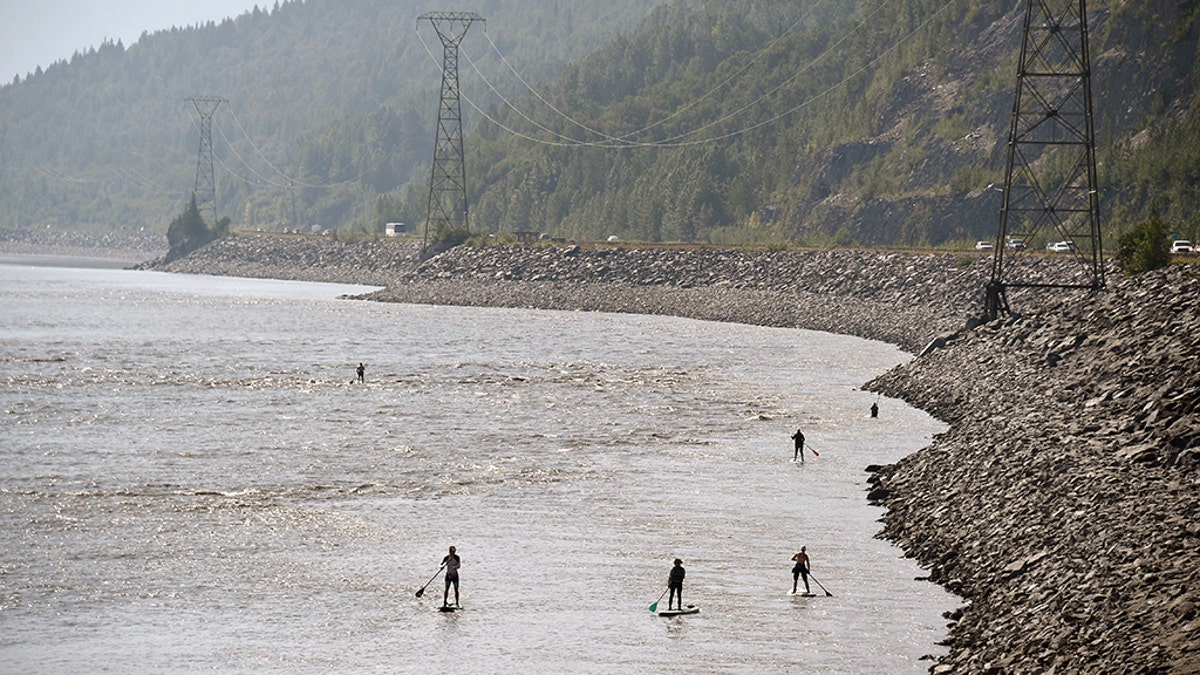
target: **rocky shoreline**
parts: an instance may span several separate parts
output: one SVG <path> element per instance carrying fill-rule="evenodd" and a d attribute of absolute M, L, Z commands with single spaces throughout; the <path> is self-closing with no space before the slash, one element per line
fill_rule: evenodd
<path fill-rule="evenodd" d="M 168 249 L 165 234 L 128 231 L 90 231 L 44 228 L 32 228 L 0 229 L 0 253 L 22 255 L 45 255 L 80 258 L 90 258 L 132 262 L 160 256 Z"/>
<path fill-rule="evenodd" d="M 1200 673 L 1200 395 L 1200 270 L 1185 265 L 1128 278 L 1113 275 L 1106 292 L 1073 300 L 1057 298 L 1025 316 L 1001 320 L 964 333 L 939 350 L 901 366 L 868 384 L 869 389 L 905 399 L 952 425 L 931 446 L 873 474 L 871 499 L 887 507 L 884 534 L 929 568 L 931 577 L 969 602 L 951 617 L 950 651 L 933 672 L 1038 673 Z"/>
<path fill-rule="evenodd" d="M 136 268 L 188 274 L 199 274 L 385 286 L 413 271 L 419 262 L 420 243 L 399 239 L 369 239 L 354 241 L 343 241 L 327 236 L 310 235 L 245 234 L 219 239 L 181 258 L 168 263 L 161 257 L 143 263 Z"/>
<path fill-rule="evenodd" d="M 280 242 L 251 236 L 221 240 L 159 270 L 376 284 L 387 288 L 361 297 L 383 301 L 648 313 L 829 331 L 888 341 L 921 356 L 870 382 L 867 388 L 909 401 L 952 425 L 929 446 L 888 467 L 871 467 L 869 498 L 887 507 L 883 533 L 930 570 L 929 577 L 967 600 L 950 619 L 949 652 L 931 668 L 938 673 L 1200 673 L 1200 594 L 1195 583 L 1200 556 L 1200 273 L 1187 265 L 1128 278 L 1111 273 L 1108 291 L 1009 293 L 1016 315 L 968 331 L 963 328 L 982 305 L 981 292 L 990 270 L 990 256 L 853 251 L 735 251 L 559 246 L 456 248 L 419 265 L 413 245 L 396 242 L 339 243 L 319 238 Z M 1032 266 L 1062 266 L 1065 261 L 1031 257 Z"/>

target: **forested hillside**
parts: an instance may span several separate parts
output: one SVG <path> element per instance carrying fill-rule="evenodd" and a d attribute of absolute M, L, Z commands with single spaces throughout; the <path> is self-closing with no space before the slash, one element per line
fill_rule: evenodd
<path fill-rule="evenodd" d="M 278 227 L 284 223 L 336 227 L 372 221 L 377 195 L 393 190 L 429 170 L 440 81 L 441 44 L 427 21 L 418 28 L 417 17 L 433 8 L 415 0 L 292 0 L 217 23 L 143 34 L 135 44 L 109 43 L 0 87 L 0 227 L 38 226 L 164 229 L 186 204 L 195 183 L 200 132 L 197 111 L 184 99 L 204 94 L 228 99 L 214 114 L 212 131 L 220 216 L 230 216 L 234 227 Z M 469 9 L 485 17 L 487 34 L 515 67 L 539 81 L 552 76 L 566 61 L 581 58 L 622 30 L 631 30 L 659 0 L 616 0 L 600 3 L 583 0 L 481 0 Z M 470 68 L 473 63 L 503 90 L 515 84 L 478 25 L 463 45 L 462 90 L 486 103 L 488 91 Z"/>
<path fill-rule="evenodd" d="M 630 39 L 620 38 L 580 63 L 568 67 L 542 92 L 569 120 L 531 96 L 499 109 L 472 139 L 476 225 L 491 230 L 534 229 L 587 240 L 606 237 L 690 242 L 927 245 L 970 242 L 995 236 L 1001 194 L 987 186 L 1002 183 L 1024 3 L 975 0 L 786 4 L 745 0 L 657 10 L 647 29 Z M 1102 212 L 1110 234 L 1157 209 L 1181 235 L 1197 235 L 1200 183 L 1200 129 L 1196 120 L 1197 2 L 1091 2 L 1089 11 Z M 833 6 L 815 22 L 807 13 Z"/>
<path fill-rule="evenodd" d="M 615 2 L 491 0 L 470 8 L 489 19 L 462 43 L 462 92 L 485 111 L 464 104 L 472 230 L 486 234 L 530 230 L 569 238 L 764 244 L 940 245 L 986 239 L 995 233 L 1000 195 L 987 187 L 1002 180 L 1024 3 L 977 0 L 719 0 Z M 219 201 L 234 229 L 302 224 L 380 232 L 385 221 L 424 221 L 438 88 L 440 44 L 428 25 L 416 33 L 417 3 L 404 0 L 311 0 L 284 4 L 219 24 L 146 35 L 133 46 L 109 45 L 0 90 L 0 226 L 43 224 L 162 228 L 183 208 L 196 176 L 197 116 L 183 99 L 201 93 L 228 98 L 213 122 Z M 1089 7 L 1100 186 L 1106 238 L 1156 209 L 1181 236 L 1200 236 L 1200 128 L 1197 124 L 1198 4 L 1192 0 L 1145 3 L 1094 0 Z"/>

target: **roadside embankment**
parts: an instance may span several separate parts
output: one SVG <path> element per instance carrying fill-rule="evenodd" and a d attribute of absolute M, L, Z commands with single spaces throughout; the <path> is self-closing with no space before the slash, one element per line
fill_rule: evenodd
<path fill-rule="evenodd" d="M 918 254 L 868 251 L 743 251 L 665 248 L 588 248 L 573 246 L 459 248 L 437 256 L 385 289 L 364 297 L 380 301 L 657 314 L 720 321 L 834 332 L 890 342 L 916 352 L 939 333 L 959 329 L 978 304 L 988 271 L 987 260 L 975 256 Z"/>
<path fill-rule="evenodd" d="M 144 260 L 162 255 L 167 249 L 166 237 L 161 233 L 150 233 L 130 231 L 92 231 L 40 227 L 26 228 L 0 229 L 0 253 L 23 255 L 36 255 L 133 261 Z"/>
<path fill-rule="evenodd" d="M 988 275 L 990 258 L 967 254 L 919 254 L 872 251 L 734 251 L 709 249 L 543 246 L 458 247 L 420 263 L 417 243 L 387 239 L 341 242 L 331 238 L 247 234 L 220 239 L 174 262 L 151 261 L 139 267 L 172 272 L 335 282 L 385 286 L 384 290 L 361 297 L 374 300 L 411 303 L 645 313 L 834 332 L 887 341 L 915 353 L 940 333 L 957 330 L 982 303 L 982 289 Z"/>
<path fill-rule="evenodd" d="M 1200 382 L 1200 275 L 1189 265 L 1127 278 L 1112 273 L 1105 292 L 1047 290 L 1009 293 L 1016 315 L 967 331 L 962 328 L 980 309 L 991 258 L 964 254 L 915 254 L 868 251 L 738 251 L 561 247 L 457 248 L 424 262 L 364 241 L 361 250 L 326 240 L 277 244 L 234 239 L 215 242 L 165 270 L 386 285 L 385 289 L 362 297 L 381 301 L 647 313 L 829 331 L 888 341 L 916 354 L 935 337 L 941 346 L 874 380 L 867 388 L 908 400 L 952 425 L 931 446 L 870 474 L 872 500 L 887 507 L 883 534 L 928 568 L 930 577 L 967 600 L 950 618 L 949 652 L 934 664 L 935 673 L 1200 673 Z M 1023 279 L 1051 266 L 1057 280 L 1070 261 L 1031 256 Z"/>
<path fill-rule="evenodd" d="M 257 234 L 251 233 L 221 238 L 181 258 L 164 264 L 161 258 L 141 264 L 138 268 L 180 273 L 262 278 L 384 286 L 416 267 L 421 245 L 403 240 L 373 239 L 346 242 L 328 236 Z"/>
<path fill-rule="evenodd" d="M 961 673 L 1200 673 L 1200 349 L 1200 277 L 1197 270 L 1181 266 L 1128 278 L 1112 275 L 1108 292 L 1049 301 L 1026 316 L 1004 319 L 964 333 L 939 350 L 901 366 L 870 383 L 867 388 L 904 399 L 952 424 L 932 445 L 873 475 L 871 498 L 887 507 L 884 534 L 930 570 L 930 577 L 969 601 L 952 627 L 949 652 L 934 672 Z"/>

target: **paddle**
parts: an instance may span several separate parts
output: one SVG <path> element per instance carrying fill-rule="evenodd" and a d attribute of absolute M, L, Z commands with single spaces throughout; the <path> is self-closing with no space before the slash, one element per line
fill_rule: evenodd
<path fill-rule="evenodd" d="M 663 592 L 656 601 L 649 606 L 649 612 L 656 612 L 657 610 L 658 604 L 661 600 L 663 596 L 665 596 L 669 588 L 664 590 Z"/>
<path fill-rule="evenodd" d="M 817 584 L 825 593 L 827 597 L 833 597 L 833 594 L 828 591 L 810 572 L 808 576 L 814 580 Z"/>
<path fill-rule="evenodd" d="M 426 587 L 440 574 L 445 565 L 443 564 L 438 570 L 421 588 L 416 591 L 415 596 L 418 598 L 422 597 Z"/>

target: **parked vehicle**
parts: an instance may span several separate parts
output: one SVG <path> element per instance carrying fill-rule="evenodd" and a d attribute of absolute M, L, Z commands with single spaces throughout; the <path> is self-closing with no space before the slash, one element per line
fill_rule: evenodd
<path fill-rule="evenodd" d="M 1046 249 L 1048 252 L 1061 253 L 1070 253 L 1074 251 L 1074 246 L 1073 242 L 1067 241 L 1061 241 L 1059 242 L 1052 242 L 1047 244 Z"/>
<path fill-rule="evenodd" d="M 1026 247 L 1025 242 L 1021 239 L 1013 239 L 1011 238 L 1006 241 L 1006 249 L 1013 251 L 1023 251 Z"/>
<path fill-rule="evenodd" d="M 1188 240 L 1174 240 L 1170 250 L 1172 254 L 1190 254 L 1194 252 L 1193 244 Z"/>
<path fill-rule="evenodd" d="M 975 250 L 980 251 L 993 251 L 993 246 L 990 242 L 986 241 L 978 241 L 975 245 Z"/>

